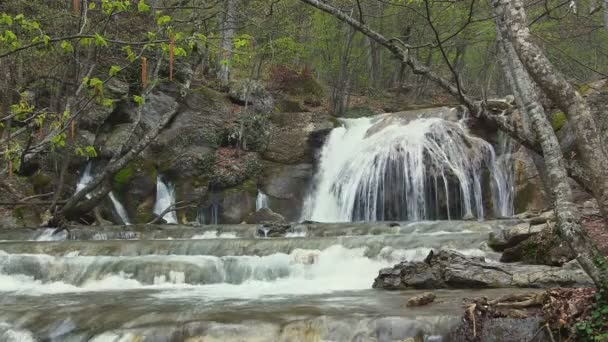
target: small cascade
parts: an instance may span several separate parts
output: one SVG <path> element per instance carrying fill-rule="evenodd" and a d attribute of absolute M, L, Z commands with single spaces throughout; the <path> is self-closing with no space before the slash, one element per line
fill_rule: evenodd
<path fill-rule="evenodd" d="M 76 186 L 76 190 L 75 193 L 77 193 L 84 189 L 92 180 L 93 179 L 92 172 L 92 163 L 88 162 L 85 167 L 85 168 L 80 177 Z M 86 197 L 90 199 L 90 195 L 87 194 Z"/>
<path fill-rule="evenodd" d="M 469 135 L 462 122 L 458 123 L 437 118 L 416 119 L 406 122 L 386 114 L 375 118 L 345 119 L 343 127 L 335 128 L 330 134 L 321 152 L 319 168 L 314 181 L 313 190 L 305 202 L 302 219 L 323 222 L 374 221 L 400 220 L 407 221 L 446 219 L 484 218 L 484 188 L 489 187 L 492 191 L 493 208 L 496 216 L 507 216 L 511 200 L 509 180 L 497 161 L 493 147 L 482 139 Z"/>
<path fill-rule="evenodd" d="M 130 225 L 127 212 L 123 205 L 120 202 L 113 192 L 110 192 L 109 195 L 115 211 L 120 218 L 123 224 Z M 92 167 L 92 162 L 88 162 L 76 186 L 76 193 L 82 190 L 91 182 L 93 178 Z M 85 197 L 90 198 L 89 193 Z"/>
<path fill-rule="evenodd" d="M 497 157 L 495 165 L 496 167 L 495 174 L 499 177 L 503 177 L 501 181 L 493 183 L 496 187 L 494 191 L 495 198 L 494 203 L 499 204 L 496 209 L 497 213 L 500 217 L 511 217 L 514 213 L 514 209 L 513 205 L 514 201 L 514 191 L 513 187 L 515 174 L 512 156 L 513 150 L 513 141 L 508 135 L 501 131 L 499 131 L 497 137 Z"/>
<path fill-rule="evenodd" d="M 165 182 L 160 174 L 157 177 L 157 185 L 156 202 L 154 208 L 153 214 L 160 215 L 168 208 L 175 205 L 175 190 L 173 185 L 169 182 Z M 177 216 L 175 211 L 172 211 L 165 214 L 162 218 L 169 224 L 178 224 Z"/>
<path fill-rule="evenodd" d="M 209 207 L 199 208 L 197 215 L 197 222 L 202 225 L 215 225 L 219 224 L 219 204 L 213 202 Z"/>
<path fill-rule="evenodd" d="M 263 208 L 269 208 L 268 197 L 265 193 L 260 190 L 258 190 L 256 200 L 256 211 L 257 211 Z"/>
<path fill-rule="evenodd" d="M 122 221 L 122 223 L 126 225 L 130 225 L 131 224 L 129 220 L 127 211 L 124 207 L 116 197 L 113 192 L 109 192 L 109 196 L 113 204 L 115 210 L 118 215 Z"/>

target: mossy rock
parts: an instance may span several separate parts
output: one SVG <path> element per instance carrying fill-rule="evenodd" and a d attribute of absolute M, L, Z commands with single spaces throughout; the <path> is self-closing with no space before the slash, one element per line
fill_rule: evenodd
<path fill-rule="evenodd" d="M 556 132 L 560 130 L 565 124 L 567 122 L 567 118 L 565 114 L 561 111 L 560 111 L 553 113 L 551 116 L 551 123 L 553 128 Z"/>

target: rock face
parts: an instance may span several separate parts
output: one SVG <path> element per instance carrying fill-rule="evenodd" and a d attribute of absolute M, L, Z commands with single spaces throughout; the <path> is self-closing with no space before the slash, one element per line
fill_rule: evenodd
<path fill-rule="evenodd" d="M 302 113 L 280 113 L 272 114 L 271 121 L 273 125 L 272 132 L 266 151 L 262 154 L 263 158 L 269 161 L 285 164 L 312 163 L 313 159 L 313 150 L 309 141 L 311 135 L 317 131 L 321 131 L 333 128 L 333 124 L 328 115 L 317 113 L 304 112 Z"/>
<path fill-rule="evenodd" d="M 308 190 L 308 187 L 313 176 L 313 164 L 282 165 L 274 163 L 267 163 L 265 167 L 266 171 L 262 179 L 261 186 L 264 192 L 268 195 L 271 208 L 277 213 L 283 216 L 287 221 L 297 221 L 300 216 L 300 212 L 303 205 L 303 200 Z"/>
<path fill-rule="evenodd" d="M 579 268 L 563 268 L 544 266 L 518 265 L 487 263 L 481 258 L 467 256 L 452 250 L 441 250 L 436 253 L 432 251 L 424 262 L 402 262 L 390 268 L 382 269 L 373 284 L 373 288 L 380 288 L 392 290 L 403 289 L 468 288 L 532 287 L 573 286 L 592 285 L 591 279 Z"/>

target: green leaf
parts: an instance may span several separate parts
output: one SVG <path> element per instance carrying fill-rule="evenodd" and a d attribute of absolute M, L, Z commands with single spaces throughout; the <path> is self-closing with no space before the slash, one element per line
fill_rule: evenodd
<path fill-rule="evenodd" d="M 167 24 L 170 23 L 171 19 L 171 17 L 167 15 L 162 15 L 164 16 L 159 16 L 157 19 L 157 24 L 158 26 L 162 26 Z"/>
<path fill-rule="evenodd" d="M 102 105 L 103 106 L 107 108 L 112 108 L 113 106 L 114 101 L 111 99 L 106 99 L 108 98 L 104 99 L 103 98 Z"/>
<path fill-rule="evenodd" d="M 95 3 L 91 1 L 91 2 L 88 3 L 88 9 L 90 10 L 94 10 L 96 8 L 96 4 Z"/>
<path fill-rule="evenodd" d="M 107 43 L 105 39 L 100 35 L 97 33 L 95 33 L 95 44 L 96 46 L 100 46 L 107 47 Z"/>
<path fill-rule="evenodd" d="M 143 13 L 143 12 L 147 12 L 151 9 L 150 8 L 147 4 L 146 5 L 144 0 L 140 0 L 138 4 L 138 12 Z"/>
<path fill-rule="evenodd" d="M 12 26 L 13 22 L 13 18 L 5 13 L 1 13 L 3 14 L 0 17 L 0 25 L 3 25 Z"/>
<path fill-rule="evenodd" d="M 110 67 L 109 74 L 111 76 L 115 76 L 119 71 L 120 73 L 121 68 L 119 66 L 113 65 Z"/>
<path fill-rule="evenodd" d="M 85 46 L 90 46 L 92 44 L 93 40 L 92 38 L 82 38 L 80 41 L 80 45 Z"/>
<path fill-rule="evenodd" d="M 62 41 L 60 45 L 63 50 L 67 53 L 70 53 L 74 51 L 73 47 L 71 43 L 67 41 Z"/>
<path fill-rule="evenodd" d="M 174 50 L 174 55 L 177 56 L 187 56 L 187 54 L 186 50 L 180 47 L 175 47 Z"/>
<path fill-rule="evenodd" d="M 97 153 L 95 148 L 92 146 L 86 146 L 85 149 L 86 155 L 91 158 L 93 158 L 97 157 Z"/>
<path fill-rule="evenodd" d="M 144 98 L 140 96 L 136 95 L 134 95 L 133 98 L 134 102 L 139 106 L 142 106 L 144 103 Z"/>

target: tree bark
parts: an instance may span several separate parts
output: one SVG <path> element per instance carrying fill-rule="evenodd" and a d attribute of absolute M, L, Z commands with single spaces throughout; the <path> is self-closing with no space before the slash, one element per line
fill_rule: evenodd
<path fill-rule="evenodd" d="M 597 201 L 601 212 L 604 217 L 608 217 L 608 158 L 602 144 L 599 132 L 589 106 L 584 99 L 573 87 L 558 70 L 556 70 L 540 48 L 531 39 L 522 0 L 492 0 L 502 36 L 509 40 L 526 70 L 543 91 L 566 115 L 575 135 L 579 159 L 593 183 L 593 194 Z"/>
<path fill-rule="evenodd" d="M 552 191 L 552 196 L 557 223 L 557 228 L 560 234 L 575 254 L 578 261 L 599 289 L 608 289 L 608 269 L 598 264 L 598 260 L 603 257 L 580 225 L 580 219 L 577 208 L 572 201 L 572 195 L 562 151 L 559 142 L 539 100 L 539 95 L 533 81 L 524 68 L 511 43 L 502 38 L 501 30 L 497 34 L 497 39 L 501 51 L 499 60 L 511 88 L 518 102 L 524 106 L 520 107 L 524 116 L 528 116 L 531 120 L 531 127 L 536 134 L 542 149 L 548 182 Z M 499 29 L 503 24 L 498 19 Z"/>
<path fill-rule="evenodd" d="M 233 43 L 236 27 L 237 5 L 237 0 L 223 0 L 222 8 L 222 12 L 220 15 L 220 19 L 219 28 L 221 32 L 220 59 L 218 77 L 222 82 L 228 82 L 230 78 L 230 62 L 232 59 L 234 45 Z"/>

